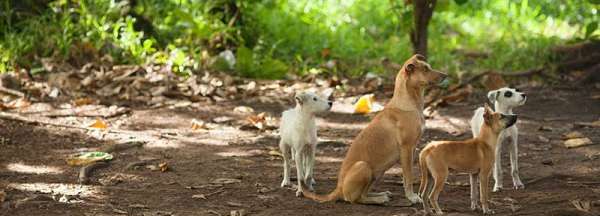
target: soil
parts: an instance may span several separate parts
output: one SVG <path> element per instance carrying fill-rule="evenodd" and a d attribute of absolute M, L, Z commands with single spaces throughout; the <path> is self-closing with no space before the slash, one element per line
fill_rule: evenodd
<path fill-rule="evenodd" d="M 109 126 L 118 125 L 120 129 L 138 131 L 139 135 L 106 133 L 19 122 L 10 120 L 0 120 L 0 181 L 7 195 L 0 215 L 267 215 L 408 215 L 421 214 L 421 204 L 410 206 L 403 194 L 401 171 L 398 165 L 390 169 L 379 183 L 373 186 L 374 191 L 392 191 L 392 201 L 386 206 L 360 205 L 341 202 L 320 203 L 296 196 L 293 188 L 281 188 L 282 170 L 281 159 L 271 150 L 278 150 L 277 130 L 241 130 L 237 121 L 217 123 L 214 129 L 203 131 L 192 131 L 190 121 L 195 118 L 207 122 L 224 115 L 238 120 L 244 116 L 231 111 L 238 105 L 247 105 L 276 117 L 290 105 L 292 101 L 276 98 L 269 102 L 249 100 L 215 103 L 204 103 L 182 108 L 132 108 L 132 113 L 107 119 Z M 552 87 L 524 88 L 529 97 L 527 104 L 515 110 L 519 115 L 519 149 L 520 175 L 525 185 L 525 190 L 513 190 L 507 151 L 503 156 L 504 180 L 504 191 L 492 193 L 492 207 L 498 215 L 600 215 L 600 145 L 593 145 L 568 149 L 564 147 L 562 137 L 565 132 L 577 131 L 591 139 L 594 144 L 600 144 L 600 127 L 579 126 L 578 122 L 594 122 L 600 119 L 599 89 L 592 86 L 582 87 Z M 318 147 L 315 175 L 317 183 L 314 187 L 318 193 L 327 193 L 334 188 L 340 163 L 351 141 L 373 116 L 329 113 L 321 116 L 319 134 L 322 141 Z M 101 146 L 128 139 L 142 139 L 147 142 L 146 146 L 115 153 L 110 165 L 94 172 L 88 185 L 77 184 L 79 168 L 66 165 L 64 158 L 76 152 L 95 150 Z M 468 180 L 467 175 L 453 173 L 440 196 L 440 204 L 447 215 L 481 215 L 470 210 Z M 441 116 L 467 123 L 474 109 L 483 104 L 486 96 L 480 90 L 465 102 L 441 107 L 437 111 Z M 428 141 L 444 139 L 452 140 L 465 139 L 471 136 L 469 128 L 461 128 L 467 132 L 457 137 L 434 125 L 426 130 L 418 148 L 422 148 Z M 87 121 L 94 118 L 61 117 L 52 119 L 53 122 Z M 127 169 L 129 163 L 152 159 L 150 165 Z M 574 199 L 591 206 L 588 212 L 578 210 L 573 203 Z M 167 170 L 163 173 L 156 166 L 166 162 Z M 418 169 L 415 163 L 414 173 L 418 178 Z"/>

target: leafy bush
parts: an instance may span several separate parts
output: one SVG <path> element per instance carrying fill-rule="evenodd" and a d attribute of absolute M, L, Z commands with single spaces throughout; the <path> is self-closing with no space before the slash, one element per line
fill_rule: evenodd
<path fill-rule="evenodd" d="M 16 66 L 23 68 L 41 68 L 40 58 L 51 57 L 78 63 L 94 60 L 80 57 L 87 51 L 93 57 L 109 54 L 116 63 L 133 64 L 165 64 L 176 74 L 188 75 L 202 69 L 233 70 L 238 75 L 256 78 L 282 78 L 289 72 L 302 74 L 311 70 L 358 75 L 368 72 L 384 72 L 378 62 L 385 57 L 400 63 L 413 53 L 408 36 L 412 26 L 412 9 L 399 0 L 343 0 L 323 1 L 301 0 L 258 0 L 246 1 L 224 0 L 139 0 L 135 1 L 115 0 L 48 0 L 44 1 L 24 0 L 8 0 L 0 4 L 0 60 L 0 72 L 11 71 Z M 598 4 L 591 0 L 504 1 L 500 0 L 439 0 L 429 28 L 430 52 L 429 59 L 435 67 L 439 67 L 451 73 L 459 73 L 491 69 L 514 71 L 538 66 L 552 60 L 548 48 L 557 44 L 580 40 L 598 39 Z M 220 59 L 215 57 L 227 49 L 236 54 L 237 62 L 234 68 L 224 67 Z M 467 61 L 456 50 L 467 50 L 489 54 L 487 58 L 478 58 Z M 334 61 L 336 67 L 320 67 Z M 33 8 L 32 13 L 23 13 Z"/>

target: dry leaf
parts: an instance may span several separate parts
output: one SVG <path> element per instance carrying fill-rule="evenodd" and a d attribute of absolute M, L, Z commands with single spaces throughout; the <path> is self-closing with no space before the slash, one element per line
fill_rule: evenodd
<path fill-rule="evenodd" d="M 575 131 L 574 131 L 567 133 L 563 134 L 563 139 L 567 140 L 567 139 L 584 138 L 584 136 L 581 132 Z"/>
<path fill-rule="evenodd" d="M 105 122 L 99 118 L 95 118 L 97 119 L 92 123 L 88 125 L 88 127 L 95 128 L 99 129 L 106 130 L 108 127 L 106 123 L 107 122 Z"/>
<path fill-rule="evenodd" d="M 244 114 L 249 113 L 253 113 L 254 111 L 254 109 L 250 107 L 246 106 L 238 106 L 236 107 L 235 107 L 233 111 L 235 112 Z"/>
<path fill-rule="evenodd" d="M 197 195 L 193 195 L 192 198 L 195 199 L 202 199 L 206 200 L 207 199 L 205 195 L 203 194 L 195 194 Z"/>
<path fill-rule="evenodd" d="M 265 128 L 266 114 L 267 113 L 263 112 L 256 115 L 252 115 L 247 117 L 246 120 L 249 124 L 249 126 L 251 126 L 257 129 L 261 130 Z"/>
<path fill-rule="evenodd" d="M 75 106 L 81 106 L 86 105 L 95 104 L 96 101 L 93 99 L 89 98 L 85 97 L 87 98 L 80 98 L 72 101 L 72 104 Z"/>
<path fill-rule="evenodd" d="M 158 166 L 161 172 L 166 172 L 168 170 L 168 166 L 166 162 L 163 162 L 158 165 Z"/>
<path fill-rule="evenodd" d="M 540 135 L 539 137 L 538 135 L 538 138 L 540 141 L 545 143 L 550 142 L 550 139 Z"/>
<path fill-rule="evenodd" d="M 272 150 L 268 152 L 269 155 L 283 157 L 282 153 L 279 153 L 281 152 L 274 150 Z"/>
<path fill-rule="evenodd" d="M 586 201 L 578 199 L 574 200 L 571 200 L 571 202 L 575 207 L 577 209 L 581 211 L 588 212 L 590 212 L 591 208 L 591 201 Z"/>
<path fill-rule="evenodd" d="M 588 138 L 575 138 L 573 139 L 569 139 L 564 142 L 564 145 L 568 148 L 580 147 L 581 146 L 590 145 L 594 143 Z"/>
<path fill-rule="evenodd" d="M 23 108 L 27 107 L 31 105 L 31 102 L 29 101 L 25 98 L 21 98 L 14 100 L 6 104 L 5 107 L 7 107 L 9 109 Z"/>
<path fill-rule="evenodd" d="M 208 128 L 205 122 L 201 120 L 193 119 L 192 120 L 192 124 L 191 129 L 195 131 L 198 130 L 207 130 Z"/>
<path fill-rule="evenodd" d="M 224 178 L 218 178 L 211 182 L 211 183 L 216 184 L 226 184 L 241 183 L 241 180 L 240 179 Z"/>

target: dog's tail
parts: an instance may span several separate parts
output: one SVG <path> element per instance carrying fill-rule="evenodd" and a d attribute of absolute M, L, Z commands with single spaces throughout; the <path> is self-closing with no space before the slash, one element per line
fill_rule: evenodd
<path fill-rule="evenodd" d="M 307 188 L 309 187 L 303 182 L 305 181 L 300 181 L 300 187 L 302 187 L 302 195 L 306 197 L 314 200 L 319 202 L 323 202 L 336 201 L 339 197 L 339 191 L 337 187 L 336 188 L 335 190 L 330 193 L 326 195 L 320 195 L 310 191 Z"/>

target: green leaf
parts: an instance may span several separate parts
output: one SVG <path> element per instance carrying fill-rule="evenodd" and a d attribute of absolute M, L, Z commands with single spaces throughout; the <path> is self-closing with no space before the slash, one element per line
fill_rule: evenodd
<path fill-rule="evenodd" d="M 243 76 L 251 76 L 253 73 L 255 69 L 253 55 L 252 51 L 248 48 L 244 46 L 239 46 L 236 52 L 236 69 L 239 74 Z"/>
<path fill-rule="evenodd" d="M 598 26 L 598 22 L 593 22 L 589 23 L 586 27 L 585 38 L 589 38 L 594 32 L 595 31 L 597 30 Z"/>

